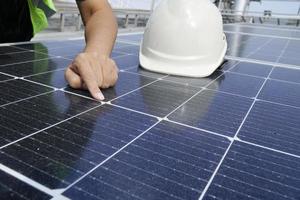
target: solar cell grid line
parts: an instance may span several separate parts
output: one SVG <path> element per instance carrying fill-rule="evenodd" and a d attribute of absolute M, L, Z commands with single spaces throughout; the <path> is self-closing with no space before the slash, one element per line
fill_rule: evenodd
<path fill-rule="evenodd" d="M 64 71 L 66 69 L 64 68 L 60 69 L 61 68 L 55 69 L 48 71 L 40 72 L 35 74 L 23 76 L 19 78 L 22 79 L 24 79 L 35 76 L 38 76 L 49 73 L 53 73 L 61 71 Z"/>
<path fill-rule="evenodd" d="M 160 80 L 159 79 L 151 77 L 142 76 L 138 74 L 129 73 L 125 72 L 120 72 L 118 81 L 114 87 L 101 91 L 104 93 L 105 99 L 103 102 L 109 102 L 115 100 L 132 93 L 143 88 L 156 82 Z M 84 97 L 91 98 L 91 97 L 88 91 L 76 90 L 73 89 L 69 87 L 66 87 L 62 90 L 66 92 L 77 95 L 77 94 Z M 162 77 L 167 76 L 169 75 L 165 75 Z"/>
<path fill-rule="evenodd" d="M 198 80 L 192 80 L 192 85 L 194 85 L 193 81 L 197 85 L 201 84 L 200 85 L 200 90 L 199 91 L 184 102 L 183 102 L 181 106 L 185 104 L 195 97 L 196 96 L 204 90 L 202 89 L 207 89 L 208 86 L 214 83 L 218 78 L 222 76 L 222 73 L 219 73 L 217 70 L 212 76 L 207 78 L 207 80 L 203 81 L 201 79 L 200 83 Z M 179 83 L 177 80 L 177 79 L 182 82 L 187 82 L 186 78 L 179 77 L 168 75 L 166 75 L 166 76 L 159 79 L 156 81 L 160 80 L 164 80 L 180 84 Z M 234 62 L 230 64 L 228 65 L 227 66 L 228 61 L 221 66 L 225 66 L 225 68 L 229 70 L 233 68 L 237 65 L 238 62 Z M 115 104 L 110 103 L 112 102 L 107 102 L 109 103 L 116 106 L 119 106 L 125 109 L 132 110 L 132 109 Z M 167 115 L 170 115 L 178 109 L 181 107 L 179 106 L 170 113 Z M 169 120 L 166 115 L 166 117 L 164 117 L 165 120 Z M 144 113 L 144 114 L 148 115 L 148 113 Z M 174 80 L 174 77 L 176 81 L 172 81 Z M 138 111 L 134 110 L 136 112 L 140 112 Z M 189 80 L 187 81 L 189 82 L 191 81 Z M 232 94 L 230 95 L 234 95 L 236 94 Z M 230 63 L 230 61 L 228 62 Z M 160 118 L 159 116 L 158 118 Z M 144 112 L 141 112 L 142 113 Z"/>
<path fill-rule="evenodd" d="M 236 56 L 241 57 L 259 60 L 259 62 L 274 62 L 274 66 L 276 64 L 277 66 L 277 63 L 282 66 L 286 66 L 290 65 L 294 68 L 299 68 L 299 65 L 300 61 L 298 58 L 298 56 L 288 57 L 282 56 L 280 60 L 278 62 L 275 62 L 277 59 L 280 53 L 282 48 L 284 48 L 285 44 L 284 43 L 282 47 L 275 47 L 276 45 L 276 41 L 274 40 L 273 42 L 269 44 L 265 47 L 260 50 L 249 56 L 239 55 L 235 55 L 231 52 L 230 51 L 226 54 L 230 56 L 226 56 L 230 58 L 231 58 L 232 55 Z M 293 53 L 289 53 L 287 54 L 283 54 L 289 56 Z M 282 41 L 285 43 L 288 41 L 286 40 L 287 41 Z M 270 47 L 267 46 L 271 45 L 270 46 Z"/>
<path fill-rule="evenodd" d="M 73 41 L 67 41 L 69 42 L 63 41 L 52 41 L 46 42 L 48 41 L 36 42 L 30 42 L 22 44 L 18 44 L 18 43 L 10 45 L 11 46 L 18 49 L 24 50 L 43 51 L 46 49 L 51 50 L 51 49 L 55 49 L 66 48 L 66 47 L 70 48 L 75 46 L 76 47 L 82 46 L 83 48 L 84 43 L 80 42 L 84 40 L 77 40 L 75 44 Z"/>
<path fill-rule="evenodd" d="M 0 106 L 11 104 L 11 103 L 22 100 L 22 99 L 34 96 L 52 91 L 53 91 L 53 89 L 41 86 L 38 85 L 34 83 L 30 83 L 26 81 L 18 79 L 12 79 L 14 80 L 10 80 L 3 82 L 1 82 L 0 85 L 1 90 L 0 91 L 1 97 L 0 102 Z"/>
<path fill-rule="evenodd" d="M 248 37 L 250 38 L 245 40 L 244 39 L 246 36 L 244 35 L 231 34 L 229 35 L 233 37 L 233 39 L 228 41 L 230 47 L 231 41 L 233 44 L 231 45 L 235 48 L 229 48 L 227 51 L 226 55 L 229 55 L 241 57 L 245 57 L 247 58 L 254 53 L 255 53 L 263 46 L 261 45 L 266 45 L 274 38 L 270 38 L 266 41 L 262 38 L 264 37 L 259 37 L 247 36 Z M 240 44 L 236 44 L 236 37 L 240 38 L 241 37 L 243 41 L 238 43 Z"/>
<path fill-rule="evenodd" d="M 49 195 L 49 194 L 35 188 L 30 185 L 19 180 L 14 176 L 12 176 L 8 174 L 0 169 L 0 189 L 1 199 L 22 199 L 26 200 L 30 199 L 34 199 L 39 200 L 37 199 L 46 200 L 50 199 L 54 196 Z M 0 168 L 2 168 L 2 166 L 0 163 Z"/>
<path fill-rule="evenodd" d="M 299 199 L 300 196 L 299 181 L 300 158 L 291 157 L 291 156 L 253 145 L 237 141 L 235 141 L 217 175 L 207 193 L 204 199 L 217 199 L 225 197 L 232 199 Z"/>
<path fill-rule="evenodd" d="M 277 63 L 269 61 L 255 59 L 253 58 L 237 57 L 238 56 L 225 55 L 225 59 L 233 60 L 241 62 L 247 62 L 261 64 L 268 65 L 272 65 L 272 66 L 285 68 L 292 69 L 300 69 L 300 65 L 298 65 L 290 63 Z"/>
<path fill-rule="evenodd" d="M 271 148 L 267 146 L 261 145 L 256 142 L 252 142 L 245 140 L 247 139 L 242 139 L 238 138 L 234 141 L 239 142 L 250 145 L 256 147 L 267 150 L 278 153 L 289 156 L 293 159 L 294 158 L 300 158 L 300 156 L 293 153 L 288 153 L 290 152 L 280 150 L 275 148 Z"/>
<path fill-rule="evenodd" d="M 91 173 L 99 167 L 103 165 L 104 163 L 108 161 L 116 155 L 121 151 L 128 146 L 133 142 L 144 135 L 145 134 L 161 121 L 162 119 L 158 121 L 158 123 L 151 127 L 139 136 L 122 148 L 117 152 L 109 158 L 101 163 L 97 166 L 84 176 L 76 181 L 72 184 L 66 188 L 66 191 L 74 185 L 84 179 L 84 177 L 88 176 Z M 188 101 L 192 98 L 194 97 L 191 97 L 191 98 L 187 100 L 180 105 L 182 105 Z M 172 112 L 170 113 L 169 114 L 169 115 L 173 113 Z M 176 107 L 178 108 L 181 106 Z M 168 114 L 166 117 L 167 119 Z M 212 80 L 211 82 L 213 82 Z"/>
<path fill-rule="evenodd" d="M 17 78 L 16 77 L 3 73 L 0 72 L 0 82 L 3 82 L 13 79 Z"/>
<path fill-rule="evenodd" d="M 287 34 L 280 35 L 280 33 L 275 34 L 263 33 L 252 33 L 240 31 L 232 31 L 224 30 L 225 33 L 237 34 L 253 36 L 262 37 L 274 38 L 281 39 L 287 39 L 300 40 L 300 38 L 297 33 L 297 35 L 285 35 Z"/>
<path fill-rule="evenodd" d="M 68 83 L 65 79 L 64 74 L 65 76 L 65 69 L 60 69 L 52 71 L 44 72 L 37 74 L 31 75 L 24 77 L 24 80 L 32 82 L 35 82 L 49 87 L 58 88 L 62 88 L 67 86 L 68 84 Z"/>
<path fill-rule="evenodd" d="M 264 65 L 255 63 L 243 62 L 239 62 L 241 63 L 238 63 L 236 67 L 235 67 L 228 71 L 235 73 L 239 73 L 248 75 L 252 75 L 258 77 L 267 77 L 269 73 L 272 68 L 272 67 L 268 65 Z"/>
<path fill-rule="evenodd" d="M 222 153 L 229 142 L 227 139 L 209 136 L 198 131 L 188 131 L 188 129 L 164 121 L 137 140 L 117 155 L 108 161 L 100 168 L 93 173 L 93 176 L 98 177 L 105 176 L 104 171 L 109 176 L 118 176 L 121 181 L 125 179 L 136 185 L 143 185 L 143 189 L 139 190 L 128 190 L 131 195 L 135 195 L 141 198 L 148 198 L 179 199 L 188 199 L 199 193 L 204 182 L 211 172 L 211 168 L 214 168 L 215 163 L 219 158 Z M 190 135 L 195 141 L 202 140 L 202 144 L 198 143 L 199 152 L 205 150 L 209 156 L 204 159 L 201 153 L 193 152 L 199 156 L 194 157 L 186 152 L 181 152 L 188 150 L 187 144 L 190 144 L 191 148 L 196 148 L 196 143 L 191 144 L 192 140 L 188 136 Z M 121 173 L 122 169 L 128 170 L 130 169 L 140 171 L 142 177 L 133 177 L 130 171 L 127 173 Z M 168 138 L 170 153 L 161 150 L 166 146 L 159 145 L 159 140 L 164 141 Z M 153 184 L 149 180 L 141 178 L 148 175 L 153 177 Z M 120 182 L 115 182 L 115 187 L 121 187 L 124 192 L 124 185 L 118 184 Z M 215 142 L 219 144 L 217 149 L 213 147 L 211 142 Z M 162 182 L 166 182 L 170 184 L 170 188 L 164 187 Z M 172 143 L 178 146 L 177 153 L 174 147 L 170 149 Z M 146 193 L 157 188 L 154 194 Z M 103 181 L 109 181 L 110 184 L 114 184 L 110 180 L 104 178 Z M 215 158 L 212 154 L 211 150 L 215 151 Z M 156 149 L 150 145 L 158 145 Z M 182 158 L 186 161 L 177 162 Z M 180 154 L 185 154 L 185 160 Z M 197 166 L 198 159 L 202 161 Z M 174 151 L 178 154 L 169 154 Z M 161 185 L 160 189 L 155 185 Z M 143 166 L 143 162 L 148 164 Z M 125 167 L 117 167 L 121 165 Z M 121 196 L 125 199 L 125 195 Z M 191 158 L 195 159 L 192 162 Z M 164 176 L 163 181 L 161 176 Z M 132 177 L 130 180 L 128 176 Z M 192 188 L 196 186 L 197 184 L 197 188 Z M 187 132 L 184 134 L 185 129 Z M 157 168 L 153 168 L 155 165 Z M 185 150 L 182 149 L 184 146 Z"/>
<path fill-rule="evenodd" d="M 180 104 L 196 94 L 202 88 L 198 88 L 175 83 L 169 82 L 163 80 L 159 80 L 154 83 L 142 88 L 142 89 L 135 92 L 112 101 L 112 103 L 150 114 L 155 115 L 159 117 L 165 117 L 168 113 L 177 108 Z M 162 92 L 163 93 L 167 94 L 158 98 Z M 168 103 L 172 100 L 172 104 Z"/>
<path fill-rule="evenodd" d="M 11 104 L 5 107 L 1 107 L 2 119 L 1 123 L 5 123 L 1 126 L 2 132 L 2 137 L 6 137 L 0 142 L 2 143 L 0 149 L 4 148 L 24 139 L 36 134 L 44 130 L 52 127 L 74 117 L 100 106 L 99 103 L 74 96 L 69 95 L 71 94 L 66 94 L 60 91 L 57 91 L 52 93 L 46 94 L 26 100 L 21 101 L 15 104 Z M 47 117 L 42 115 L 45 110 L 52 115 Z M 73 100 L 73 105 L 69 107 L 66 106 Z M 14 118 L 18 118 L 19 121 L 12 123 Z M 55 101 L 60 100 L 59 106 Z M 85 106 L 84 102 L 91 102 Z M 51 108 L 55 107 L 55 110 L 51 110 Z M 6 112 L 10 110 L 12 111 L 10 113 Z M 39 126 L 39 129 L 38 129 L 34 126 Z M 10 134 L 11 131 L 15 134 Z M 8 117 L 6 113 L 10 114 Z M 31 119 L 33 122 L 29 123 Z M 53 97 L 54 101 L 51 101 Z M 45 107 L 46 104 L 49 107 Z"/>
<path fill-rule="evenodd" d="M 0 55 L 5 54 L 14 53 L 19 52 L 26 51 L 28 50 L 18 49 L 20 48 L 15 48 L 11 46 L 1 46 L 0 49 Z"/>
<path fill-rule="evenodd" d="M 283 49 L 285 50 L 287 46 L 286 46 L 289 41 L 290 40 L 284 40 L 274 39 L 271 43 L 266 46 L 254 54 L 249 56 L 249 58 L 254 58 L 263 60 L 267 60 L 278 63 L 278 58 L 282 55 L 282 51 Z"/>
<path fill-rule="evenodd" d="M 285 45 L 283 49 L 282 49 L 280 54 L 277 59 L 276 62 L 280 62 L 279 61 L 284 54 L 287 48 L 288 48 L 288 44 L 289 45 L 291 40 L 287 40 Z"/>
<path fill-rule="evenodd" d="M 254 145 L 255 147 L 255 144 L 251 144 Z M 238 140 L 237 138 L 236 140 Z M 265 146 L 265 148 L 266 148 L 266 147 Z"/>
<path fill-rule="evenodd" d="M 263 83 L 264 79 L 260 77 L 256 77 L 248 76 L 241 74 L 236 74 L 228 72 L 225 72 L 222 76 L 217 79 L 215 84 L 211 84 L 208 88 L 209 89 L 213 89 L 217 91 L 223 91 L 229 93 L 236 94 L 249 97 L 251 98 L 255 97 L 256 94 L 260 87 Z"/>
<path fill-rule="evenodd" d="M 22 77 L 45 72 L 57 70 L 61 69 L 65 69 L 69 64 L 71 62 L 70 60 L 59 57 L 53 57 L 53 58 L 35 61 L 31 61 L 23 63 L 11 65 L 4 66 L 0 67 L 0 72 L 5 73 L 18 77 Z"/>
<path fill-rule="evenodd" d="M 249 53 L 246 57 L 249 57 L 254 54 L 260 50 L 265 46 L 272 42 L 273 40 L 273 38 L 272 38 L 270 39 L 269 39 L 264 43 L 260 46 L 255 49 L 254 51 Z"/>
<path fill-rule="evenodd" d="M 279 67 L 276 67 L 273 71 L 273 72 L 270 77 L 270 79 L 285 81 L 289 82 L 300 83 L 300 70 L 298 69 L 291 69 Z"/>
<path fill-rule="evenodd" d="M 262 91 L 259 97 L 259 99 L 265 100 L 269 101 L 297 107 L 300 107 L 299 99 L 300 93 L 299 94 L 300 85 L 296 83 L 290 83 L 281 81 L 273 80 L 268 80 L 266 85 Z M 272 92 L 275 90 L 276 88 L 276 92 Z"/>
<path fill-rule="evenodd" d="M 238 137 L 240 140 L 256 144 L 284 152 L 288 153 L 296 157 L 300 157 L 299 136 L 299 118 L 300 108 L 296 108 L 290 107 L 283 105 L 278 105 L 270 102 L 258 101 L 250 114 L 243 127 L 238 135 Z M 277 115 L 278 112 L 281 115 Z"/>
<path fill-rule="evenodd" d="M 130 54 L 130 55 L 121 56 L 114 59 L 119 69 L 122 70 L 132 67 L 138 66 L 139 64 L 139 59 L 137 55 Z"/>
<path fill-rule="evenodd" d="M 265 25 L 256 24 L 252 25 L 254 24 L 233 24 L 229 23 L 231 24 L 224 24 L 224 27 L 234 26 L 241 27 L 247 27 L 259 29 L 263 29 L 272 30 L 277 31 L 275 30 L 285 31 L 300 32 L 300 30 L 299 29 L 295 27 L 285 26 L 274 26 L 263 24 Z"/>
<path fill-rule="evenodd" d="M 52 189 L 57 189 L 64 188 L 84 174 L 100 162 L 107 158 L 125 144 L 133 139 L 142 132 L 158 120 L 154 118 L 135 113 L 129 112 L 125 110 L 108 105 L 104 105 L 95 109 L 72 118 L 57 125 L 44 130 L 40 133 L 19 141 L 5 148 L 1 149 L 1 156 L 3 163 L 13 169 L 18 170 L 23 174 L 44 185 Z M 57 168 L 62 168 L 66 173 L 63 177 L 61 173 Z M 44 162 L 35 162 L 38 158 Z M 107 122 L 112 126 L 106 126 Z M 120 131 L 117 126 L 125 132 Z M 23 153 L 18 153 L 21 149 Z M 53 156 L 52 152 L 56 152 Z M 127 136 L 126 132 L 130 133 Z"/>
<path fill-rule="evenodd" d="M 26 79 L 22 77 L 20 78 L 19 79 L 19 80 L 23 80 L 27 82 L 32 83 L 45 87 L 52 89 L 56 91 L 56 90 L 60 90 L 59 89 L 50 85 L 44 84 L 40 82 L 33 81 L 28 79 Z M 57 72 L 56 70 L 55 72 Z"/>
<path fill-rule="evenodd" d="M 116 41 L 129 44 L 134 45 L 140 45 L 140 41 L 125 40 L 118 38 L 117 38 Z"/>
<path fill-rule="evenodd" d="M 28 51 L 24 52 L 19 52 L 10 54 L 6 54 L 0 55 L 1 62 L 0 66 L 9 65 L 11 65 L 19 63 L 27 62 L 35 60 L 40 60 L 48 58 L 48 55 L 41 53 L 39 53 L 31 51 Z"/>
<path fill-rule="evenodd" d="M 265 79 L 263 84 L 262 85 L 260 89 L 257 93 L 249 109 L 239 127 L 234 136 L 232 141 L 230 143 L 222 158 L 213 174 L 209 180 L 209 181 L 206 186 L 204 190 L 199 197 L 199 200 L 205 199 L 204 198 L 206 193 L 210 187 L 215 177 L 219 170 L 227 155 L 230 150 L 230 149 L 234 143 L 234 142 L 238 135 L 245 122 L 256 102 L 256 100 L 260 93 L 266 83 L 267 79 Z M 274 66 L 269 73 L 267 78 L 269 78 L 274 68 Z"/>
<path fill-rule="evenodd" d="M 163 78 L 164 81 L 164 79 L 168 80 L 170 78 Z M 131 107 L 127 105 L 127 106 L 124 107 Z M 218 75 L 215 77 L 220 77 Z M 117 105 L 121 105 L 121 106 L 123 105 L 119 104 Z M 214 77 L 213 80 L 215 79 Z M 210 82 L 209 80 L 208 83 Z M 231 67 L 233 67 L 232 65 Z M 217 71 L 217 73 L 218 73 L 218 72 Z M 150 86 L 151 86 L 151 85 L 150 84 Z M 125 97 L 126 97 L 126 96 L 125 95 Z M 119 98 L 118 97 L 118 99 L 119 99 Z M 148 114 L 149 114 L 149 113 L 148 112 Z"/>
<path fill-rule="evenodd" d="M 261 25 L 255 24 L 257 25 L 253 26 L 249 24 L 247 25 L 242 25 L 242 27 L 258 28 L 261 29 L 272 30 L 277 31 L 275 30 L 284 31 L 295 32 L 299 32 L 299 28 L 295 27 L 285 26 L 275 26 Z"/>
<path fill-rule="evenodd" d="M 284 36 L 289 37 L 293 36 L 297 37 L 299 32 L 293 31 L 285 29 L 275 29 L 277 31 L 273 31 L 275 30 L 270 28 L 251 27 L 233 26 L 228 26 L 224 25 L 224 30 L 227 31 L 239 31 L 249 33 L 254 33 L 268 35 L 268 34 L 273 35 Z M 293 32 L 297 32 L 295 33 L 297 34 L 293 34 Z"/>

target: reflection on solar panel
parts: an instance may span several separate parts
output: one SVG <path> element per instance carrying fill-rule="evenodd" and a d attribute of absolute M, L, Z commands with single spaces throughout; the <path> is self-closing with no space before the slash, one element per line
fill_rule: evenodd
<path fill-rule="evenodd" d="M 289 199 L 300 200 L 300 50 L 299 30 L 284 28 L 274 32 L 277 27 L 245 25 L 225 25 L 229 46 L 227 53 L 228 60 L 212 75 L 206 78 L 187 78 L 149 72 L 139 67 L 138 50 L 142 34 L 125 35 L 119 36 L 112 55 L 120 69 L 119 80 L 114 88 L 103 90 L 106 100 L 102 102 L 94 101 L 87 91 L 75 90 L 69 87 L 64 79 L 64 70 L 78 52 L 83 51 L 84 40 L 22 44 L 0 47 L 0 199 L 105 199 L 201 199 Z"/>

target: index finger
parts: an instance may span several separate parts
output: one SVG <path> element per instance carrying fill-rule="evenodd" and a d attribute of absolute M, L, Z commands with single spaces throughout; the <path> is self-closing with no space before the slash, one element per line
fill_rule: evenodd
<path fill-rule="evenodd" d="M 86 85 L 92 97 L 98 100 L 103 100 L 105 99 L 104 96 L 98 86 L 97 79 L 91 68 L 90 63 L 85 60 L 81 59 L 79 62 L 78 60 L 74 62 L 73 67 L 76 67 L 79 74 Z"/>

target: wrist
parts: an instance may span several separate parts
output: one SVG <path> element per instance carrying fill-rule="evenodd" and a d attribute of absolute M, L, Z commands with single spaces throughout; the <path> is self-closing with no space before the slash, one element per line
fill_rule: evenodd
<path fill-rule="evenodd" d="M 93 45 L 87 45 L 84 50 L 85 53 L 88 53 L 99 56 L 100 57 L 110 57 L 111 51 L 107 49 L 104 49 L 97 45 L 93 46 L 95 45 L 91 46 Z"/>
<path fill-rule="evenodd" d="M 105 59 L 110 58 L 110 55 L 108 54 L 97 51 L 90 51 L 84 50 L 84 53 L 86 53 L 90 55 L 95 58 L 100 59 Z"/>

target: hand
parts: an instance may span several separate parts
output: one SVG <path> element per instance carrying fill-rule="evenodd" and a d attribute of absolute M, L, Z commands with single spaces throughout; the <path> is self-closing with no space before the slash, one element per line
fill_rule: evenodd
<path fill-rule="evenodd" d="M 80 53 L 68 67 L 65 72 L 65 77 L 70 86 L 75 89 L 85 89 L 89 91 L 93 98 L 100 100 L 104 100 L 104 97 L 100 89 L 101 88 L 108 88 L 115 85 L 117 81 L 118 77 L 118 69 L 114 61 L 107 56 L 101 56 L 94 52 L 92 53 L 88 52 Z"/>

